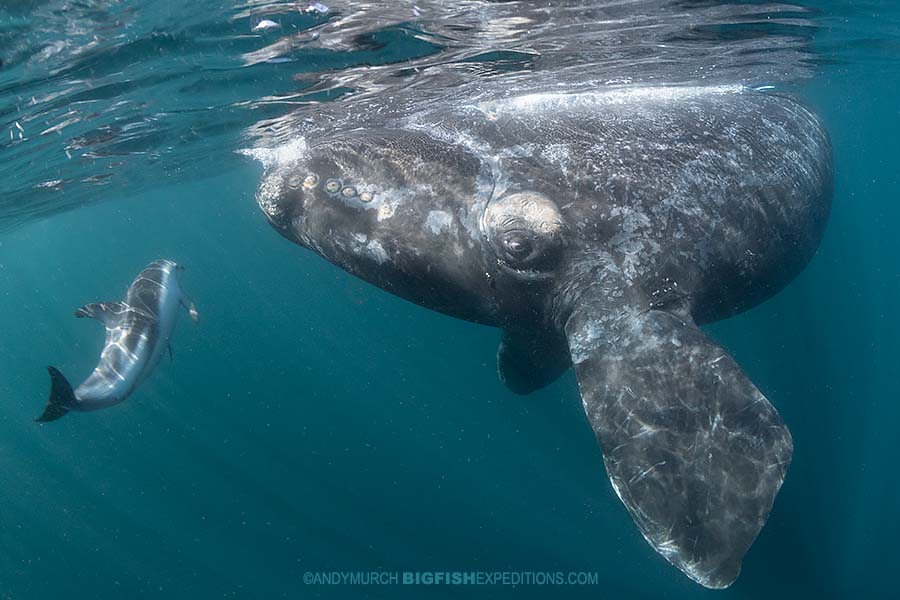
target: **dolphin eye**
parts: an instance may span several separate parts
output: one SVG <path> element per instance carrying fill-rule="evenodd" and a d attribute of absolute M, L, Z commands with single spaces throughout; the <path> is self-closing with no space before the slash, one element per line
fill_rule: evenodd
<path fill-rule="evenodd" d="M 534 243 L 524 234 L 517 232 L 511 232 L 501 238 L 501 244 L 507 257 L 514 262 L 518 262 L 525 261 L 531 254 L 534 248 Z"/>

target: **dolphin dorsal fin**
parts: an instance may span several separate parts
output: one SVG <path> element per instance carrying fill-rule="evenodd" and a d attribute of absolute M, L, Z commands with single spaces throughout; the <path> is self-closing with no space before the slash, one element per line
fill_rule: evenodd
<path fill-rule="evenodd" d="M 130 310 L 130 306 L 122 302 L 103 302 L 99 303 L 90 303 L 76 310 L 74 314 L 78 318 L 93 318 L 98 320 L 108 327 L 114 327 L 118 322 L 120 318 Z"/>

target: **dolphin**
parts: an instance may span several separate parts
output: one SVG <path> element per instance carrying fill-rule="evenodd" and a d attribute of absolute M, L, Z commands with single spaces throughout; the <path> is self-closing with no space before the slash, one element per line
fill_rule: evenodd
<path fill-rule="evenodd" d="M 43 413 L 35 420 L 42 423 L 57 420 L 71 411 L 92 411 L 115 405 L 125 400 L 154 369 L 169 345 L 179 307 L 186 308 L 192 320 L 197 323 L 199 316 L 196 307 L 180 286 L 177 275 L 184 268 L 171 261 L 160 259 L 152 262 L 141 272 L 129 287 L 123 302 L 89 303 L 74 312 L 77 318 L 89 317 L 101 321 L 106 329 L 106 338 L 99 362 L 89 377 L 74 390 L 68 381 L 58 369 L 50 366 L 51 389 L 49 401 Z"/>

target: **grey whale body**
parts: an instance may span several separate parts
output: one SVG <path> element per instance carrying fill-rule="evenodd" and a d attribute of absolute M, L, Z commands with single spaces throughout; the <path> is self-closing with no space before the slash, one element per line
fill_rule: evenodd
<path fill-rule="evenodd" d="M 829 138 L 815 117 L 792 99 L 735 86 L 620 88 L 580 94 L 537 94 L 428 110 L 396 119 L 372 119 L 365 126 L 307 140 L 296 155 L 267 166 L 256 197 L 268 220 L 282 235 L 369 282 L 426 307 L 504 330 L 498 357 L 500 376 L 515 392 L 528 393 L 553 381 L 571 364 L 575 368 L 585 412 L 602 448 L 606 469 L 613 488 L 652 547 L 692 579 L 709 588 L 727 588 L 738 575 L 743 557 L 764 524 L 792 457 L 792 438 L 780 416 L 727 352 L 697 326 L 731 316 L 762 302 L 788 284 L 813 256 L 826 226 L 832 194 L 832 160 Z"/>

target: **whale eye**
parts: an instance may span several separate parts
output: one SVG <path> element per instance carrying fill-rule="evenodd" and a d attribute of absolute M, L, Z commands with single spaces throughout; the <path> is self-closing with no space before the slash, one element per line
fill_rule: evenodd
<path fill-rule="evenodd" d="M 492 200 L 486 208 L 482 221 L 482 226 L 488 246 L 494 252 L 501 270 L 519 279 L 532 280 L 545 279 L 552 274 L 564 254 L 566 225 L 562 215 L 555 203 L 546 196 L 537 192 L 518 192 Z"/>
<path fill-rule="evenodd" d="M 501 239 L 501 244 L 505 253 L 509 259 L 515 262 L 525 261 L 533 251 L 534 245 L 532 241 L 525 235 L 519 232 L 511 232 L 504 235 Z"/>

